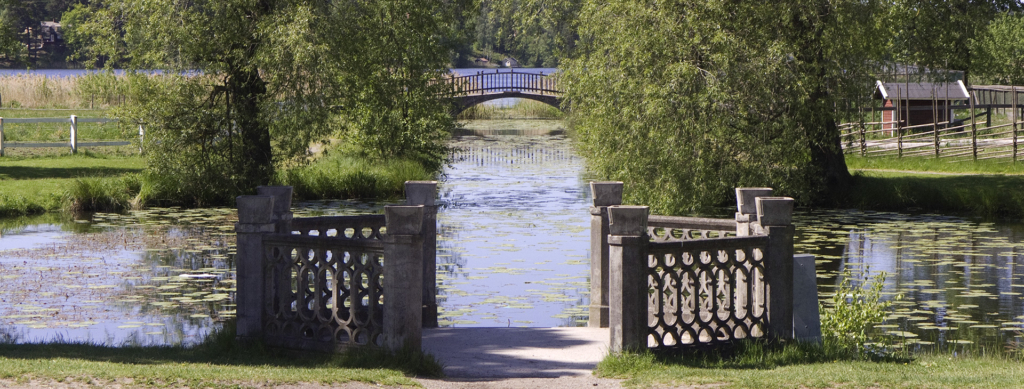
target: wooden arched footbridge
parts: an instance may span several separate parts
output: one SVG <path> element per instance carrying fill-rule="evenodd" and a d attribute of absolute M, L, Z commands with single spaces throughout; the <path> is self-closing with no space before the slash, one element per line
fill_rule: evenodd
<path fill-rule="evenodd" d="M 560 109 L 562 93 L 558 88 L 556 78 L 549 74 L 540 73 L 518 72 L 514 68 L 507 71 L 498 70 L 492 71 L 481 71 L 475 74 L 451 77 L 450 81 L 453 85 L 454 94 L 456 102 L 455 115 L 472 106 L 489 101 L 506 98 L 520 98 L 538 101 Z"/>

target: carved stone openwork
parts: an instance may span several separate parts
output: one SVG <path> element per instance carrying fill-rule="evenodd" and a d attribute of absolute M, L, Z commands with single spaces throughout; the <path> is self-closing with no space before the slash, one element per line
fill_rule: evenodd
<path fill-rule="evenodd" d="M 714 219 L 704 218 L 651 215 L 648 220 L 647 234 L 653 242 L 674 242 L 690 240 L 732 237 L 736 236 L 736 222 L 726 219 Z"/>
<path fill-rule="evenodd" d="M 385 218 L 381 215 L 364 215 L 362 216 L 345 216 L 341 217 L 335 216 L 303 218 L 294 219 L 289 228 L 295 233 L 306 236 L 337 237 L 351 239 L 364 239 L 381 240 L 385 229 Z"/>
<path fill-rule="evenodd" d="M 768 242 L 767 235 L 707 240 L 683 240 L 675 242 L 651 242 L 648 249 L 649 319 L 648 346 L 654 348 L 667 348 L 709 345 L 743 338 L 764 336 L 767 323 L 766 306 L 767 298 L 764 275 L 764 258 Z"/>
<path fill-rule="evenodd" d="M 354 346 L 371 345 L 382 345 L 383 317 L 383 242 L 378 239 L 380 228 L 375 228 L 372 234 L 359 234 L 360 238 L 275 234 L 264 238 L 266 302 L 263 316 L 265 341 L 271 346 L 332 351 Z"/>

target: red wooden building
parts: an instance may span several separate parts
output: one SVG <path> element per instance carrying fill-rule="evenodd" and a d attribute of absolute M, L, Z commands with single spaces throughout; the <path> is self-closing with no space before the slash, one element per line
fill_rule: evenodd
<path fill-rule="evenodd" d="M 873 97 L 884 101 L 884 107 L 889 108 L 896 106 L 896 110 L 882 110 L 881 122 L 887 123 L 882 126 L 882 130 L 891 130 L 896 128 L 894 117 L 898 117 L 902 121 L 901 127 L 927 124 L 950 121 L 954 118 L 951 106 L 963 103 L 969 99 L 969 92 L 961 80 L 954 83 L 912 83 L 898 82 L 888 83 L 877 81 Z M 898 116 L 894 115 L 898 110 Z"/>

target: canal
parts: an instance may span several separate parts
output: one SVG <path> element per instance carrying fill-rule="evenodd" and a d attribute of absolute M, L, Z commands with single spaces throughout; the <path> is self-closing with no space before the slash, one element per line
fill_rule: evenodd
<path fill-rule="evenodd" d="M 234 210 L 226 208 L 200 209 L 154 208 L 125 214 L 94 214 L 80 220 L 64 220 L 57 216 L 0 220 L 0 278 L 0 340 L 12 342 L 79 341 L 107 344 L 191 344 L 199 341 L 234 315 Z M 589 194 L 583 158 L 575 153 L 559 122 L 547 121 L 472 122 L 453 142 L 458 151 L 441 179 L 438 251 L 438 296 L 442 326 L 537 327 L 586 325 L 589 276 Z M 999 350 L 1024 340 L 1024 224 L 984 221 L 943 215 L 800 209 L 797 213 L 797 251 L 816 254 L 820 298 L 827 299 L 843 276 L 862 281 L 865 275 L 887 272 L 884 297 L 895 303 L 887 321 L 875 329 L 915 349 L 976 349 Z M 296 202 L 296 216 L 378 213 L 384 204 L 359 201 Z"/>

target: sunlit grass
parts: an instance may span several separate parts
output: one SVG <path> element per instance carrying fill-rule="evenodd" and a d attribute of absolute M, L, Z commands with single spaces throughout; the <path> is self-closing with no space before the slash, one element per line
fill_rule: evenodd
<path fill-rule="evenodd" d="M 470 107 L 458 115 L 458 120 L 485 120 L 508 119 L 561 119 L 565 117 L 564 113 L 557 108 L 537 101 L 522 99 L 517 99 L 515 103 L 511 105 L 481 104 Z"/>
<path fill-rule="evenodd" d="M 326 354 L 269 349 L 260 345 L 235 341 L 233 331 L 228 330 L 216 334 L 196 347 L 145 347 L 128 344 L 115 347 L 57 341 L 45 344 L 0 344 L 0 378 L 23 384 L 30 382 L 62 382 L 103 386 L 119 383 L 135 387 L 212 387 L 248 385 L 276 385 L 301 383 L 334 384 L 356 381 L 386 385 L 418 385 L 406 375 L 441 376 L 441 367 L 432 356 L 416 351 L 389 352 L 377 349 L 356 350 L 341 354 Z"/>
<path fill-rule="evenodd" d="M 405 180 L 432 180 L 434 175 L 417 162 L 409 160 L 380 160 L 361 156 L 356 153 L 336 152 L 331 152 L 308 165 L 289 169 L 280 174 L 279 179 L 283 185 L 293 186 L 294 194 L 298 199 L 342 199 L 365 198 L 395 198 L 403 196 Z"/>
<path fill-rule="evenodd" d="M 1009 159 L 954 162 L 950 159 L 939 159 L 928 157 L 909 157 L 903 158 L 881 157 L 863 157 L 852 155 L 846 155 L 847 167 L 852 170 L 859 170 L 863 169 L 950 173 L 971 174 L 1024 174 L 1024 155 L 1022 155 L 1021 161 L 1014 165 Z"/>
<path fill-rule="evenodd" d="M 881 388 L 995 388 L 1018 387 L 1024 378 L 1024 364 L 1020 360 L 1004 357 L 928 354 L 917 356 L 912 360 L 872 361 L 836 357 L 824 348 L 793 344 L 770 350 L 758 347 L 746 347 L 731 355 L 690 354 L 686 356 L 675 355 L 657 355 L 653 353 L 610 355 L 597 366 L 596 373 L 600 377 L 625 379 L 624 386 L 635 387 L 659 387 L 685 385 L 712 385 L 720 387 L 756 388 L 760 389 L 806 387 Z"/>
<path fill-rule="evenodd" d="M 144 157 L 134 156 L 117 157 L 84 151 L 74 155 L 67 155 L 30 158 L 8 157 L 0 158 L 0 216 L 16 216 L 43 212 L 49 210 L 56 210 L 64 207 L 66 198 L 77 182 L 83 179 L 117 179 L 125 174 L 141 172 L 145 166 Z"/>

